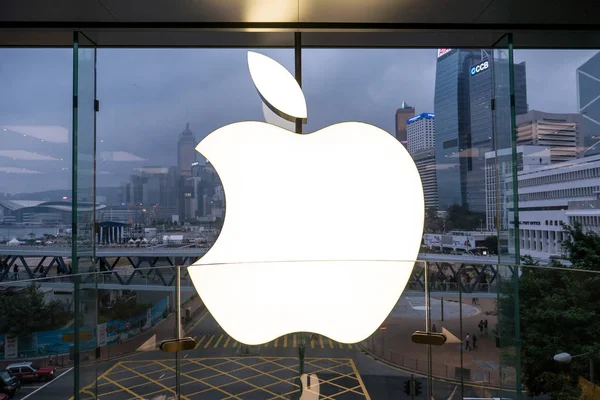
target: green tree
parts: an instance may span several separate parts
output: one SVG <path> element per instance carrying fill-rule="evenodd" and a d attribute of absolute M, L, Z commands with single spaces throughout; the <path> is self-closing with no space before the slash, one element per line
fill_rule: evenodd
<path fill-rule="evenodd" d="M 476 213 L 469 210 L 467 206 L 455 204 L 449 207 L 446 216 L 446 231 L 455 230 L 475 230 L 480 228 L 485 220 L 485 214 L 481 213 Z"/>
<path fill-rule="evenodd" d="M 443 219 L 438 216 L 438 210 L 434 207 L 427 209 L 425 217 L 425 221 L 424 228 L 426 232 L 438 233 L 443 231 L 443 226 L 444 222 Z"/>
<path fill-rule="evenodd" d="M 597 322 L 600 315 L 600 296 L 592 295 L 600 292 L 600 275 L 585 272 L 565 271 L 560 263 L 554 261 L 546 268 L 523 268 L 519 283 L 520 306 L 519 304 L 522 353 L 522 370 L 523 382 L 531 395 L 548 394 L 554 399 L 567 399 L 578 398 L 580 392 L 576 382 L 579 376 L 587 377 L 589 367 L 584 356 L 567 364 L 561 364 L 553 360 L 553 356 L 560 352 L 567 352 L 574 355 L 590 352 L 594 358 L 600 351 L 600 326 Z M 567 253 L 573 268 L 594 271 L 600 271 L 599 255 L 600 251 L 600 237 L 592 232 L 583 232 L 580 225 L 562 227 L 569 237 L 562 244 Z"/>
<path fill-rule="evenodd" d="M 142 304 L 138 304 L 134 298 L 127 299 L 123 297 L 118 297 L 115 301 L 110 308 L 104 308 L 100 309 L 100 314 L 108 320 L 115 319 L 123 319 L 128 318 L 142 312 L 146 311 L 149 306 Z"/>
<path fill-rule="evenodd" d="M 0 332 L 10 335 L 21 336 L 28 336 L 35 332 L 61 328 L 70 318 L 68 311 L 61 302 L 56 301 L 52 301 L 47 304 L 44 303 L 44 296 L 37 284 L 33 283 L 23 290 L 10 293 L 3 293 L 0 297 Z"/>

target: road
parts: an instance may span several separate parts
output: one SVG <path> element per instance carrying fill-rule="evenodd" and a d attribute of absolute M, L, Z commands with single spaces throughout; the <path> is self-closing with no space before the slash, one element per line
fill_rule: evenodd
<path fill-rule="evenodd" d="M 179 372 L 181 393 L 184 400 L 235 398 L 239 399 L 298 398 L 298 345 L 303 338 L 301 334 L 290 334 L 261 346 L 243 347 L 220 328 L 210 314 L 205 314 L 185 333 L 197 339 L 198 345 L 194 350 L 181 353 L 178 361 L 173 353 L 169 354 L 158 351 L 142 351 L 106 362 L 82 365 L 80 380 L 80 398 L 109 400 L 132 399 L 165 399 L 160 395 L 173 395 Z M 317 375 L 320 395 L 332 399 L 406 399 L 411 398 L 403 393 L 404 383 L 410 376 L 410 372 L 398 370 L 378 361 L 366 354 L 356 345 L 341 344 L 322 336 L 317 335 L 311 339 L 306 336 L 305 372 Z M 66 400 L 72 398 L 74 371 L 70 369 L 59 369 L 56 379 L 47 384 L 25 384 L 15 398 L 21 400 Z M 456 382 L 433 380 L 434 399 L 458 399 L 463 397 L 482 397 L 501 396 L 514 399 L 514 393 L 491 392 L 475 385 L 465 386 L 463 394 Z M 425 391 L 427 386 L 425 377 L 416 376 Z M 415 399 L 426 398 L 423 394 Z"/>

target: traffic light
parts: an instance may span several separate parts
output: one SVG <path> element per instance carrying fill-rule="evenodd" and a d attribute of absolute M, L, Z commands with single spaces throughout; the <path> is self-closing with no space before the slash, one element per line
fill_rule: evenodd
<path fill-rule="evenodd" d="M 404 383 L 404 392 L 405 394 L 410 396 L 411 394 L 411 380 L 406 380 Z"/>
<path fill-rule="evenodd" d="M 417 396 L 421 395 L 422 391 L 422 382 L 418 381 L 416 381 L 414 382 L 415 388 L 415 396 Z"/>

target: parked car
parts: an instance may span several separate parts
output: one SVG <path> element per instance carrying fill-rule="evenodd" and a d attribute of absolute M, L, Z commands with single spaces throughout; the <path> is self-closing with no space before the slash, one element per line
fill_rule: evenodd
<path fill-rule="evenodd" d="M 12 398 L 20 387 L 20 382 L 17 377 L 11 376 L 7 371 L 0 371 L 0 393 L 5 394 L 9 397 L 6 398 Z"/>
<path fill-rule="evenodd" d="M 6 371 L 15 376 L 22 382 L 26 382 L 47 381 L 53 379 L 55 375 L 56 371 L 56 367 L 40 367 L 36 365 L 31 362 L 23 362 L 21 363 L 10 364 L 6 369 Z"/>
<path fill-rule="evenodd" d="M 9 395 L 2 393 L 0 393 L 0 400 L 7 400 L 11 397 Z"/>

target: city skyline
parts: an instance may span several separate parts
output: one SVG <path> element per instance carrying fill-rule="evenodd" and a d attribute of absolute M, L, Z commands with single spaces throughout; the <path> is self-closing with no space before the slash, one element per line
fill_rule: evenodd
<path fill-rule="evenodd" d="M 189 120 L 198 141 L 214 129 L 234 121 L 263 119 L 260 99 L 248 79 L 244 60 L 246 50 L 168 49 L 98 49 L 98 96 L 101 106 L 97 119 L 98 187 L 115 187 L 132 173 L 134 169 L 146 165 L 176 165 L 177 136 Z M 303 86 L 309 105 L 309 118 L 304 132 L 311 132 L 329 124 L 346 120 L 366 121 L 394 134 L 394 113 L 404 100 L 416 108 L 416 113 L 433 112 L 433 90 L 435 79 L 436 49 L 365 50 L 308 49 L 303 52 Z M 0 61 L 4 74 L 0 81 L 9 93 L 0 108 L 0 126 L 45 125 L 59 127 L 67 139 L 55 153 L 65 159 L 60 164 L 66 170 L 48 175 L 49 167 L 59 165 L 56 161 L 11 160 L 0 156 L 0 192 L 15 194 L 55 189 L 68 189 L 70 180 L 71 71 L 72 67 L 71 51 L 62 49 L 2 49 L 4 56 Z M 576 69 L 597 51 L 561 51 L 515 50 L 515 62 L 527 61 L 528 108 L 551 112 L 577 112 Z M 289 49 L 260 49 L 265 53 L 293 71 L 293 51 Z M 14 165 L 24 166 L 26 174 L 7 173 L 7 168 Z M 4 136 L 5 148 L 17 145 L 13 137 Z M 201 62 L 207 55 L 215 57 L 213 62 Z M 52 84 L 48 84 L 47 76 L 57 77 Z M 344 67 L 344 74 L 336 73 Z"/>

